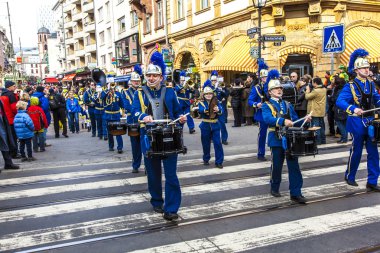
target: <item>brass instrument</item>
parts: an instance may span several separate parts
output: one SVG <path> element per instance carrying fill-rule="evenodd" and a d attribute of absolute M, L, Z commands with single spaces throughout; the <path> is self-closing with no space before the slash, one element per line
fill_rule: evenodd
<path fill-rule="evenodd" d="M 91 71 L 91 78 L 94 82 L 96 85 L 100 83 L 100 84 L 103 88 L 106 84 L 106 76 L 104 72 L 100 69 L 98 68 L 96 68 Z"/>
<path fill-rule="evenodd" d="M 214 110 L 215 106 L 218 106 L 218 100 L 216 96 L 213 96 L 213 97 L 210 102 L 209 105 L 209 113 L 210 119 L 216 119 L 217 114 Z"/>

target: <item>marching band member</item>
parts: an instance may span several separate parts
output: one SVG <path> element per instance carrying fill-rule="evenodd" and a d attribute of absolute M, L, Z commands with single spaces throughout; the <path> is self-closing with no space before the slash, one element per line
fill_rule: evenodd
<path fill-rule="evenodd" d="M 105 121 L 103 120 L 104 114 L 104 109 L 103 100 L 101 99 L 101 95 L 102 89 L 100 84 L 98 84 L 93 95 L 94 105 L 95 110 L 94 111 L 98 133 L 98 138 L 100 139 L 104 138 L 104 140 L 108 140 L 107 132 L 106 127 Z"/>
<path fill-rule="evenodd" d="M 141 84 L 141 79 L 142 71 L 140 65 L 134 65 L 134 72 L 131 73 L 130 87 L 128 89 L 124 89 L 122 96 L 124 100 L 124 106 L 127 118 L 127 123 L 129 124 L 134 123 L 133 117 L 131 113 L 132 113 L 132 106 L 134 97 L 134 93 L 137 91 Z M 133 160 L 132 161 L 132 173 L 138 173 L 141 165 L 142 155 L 140 141 L 140 136 L 130 136 L 130 140 L 131 144 Z"/>
<path fill-rule="evenodd" d="M 186 72 L 181 70 L 180 75 L 180 84 L 176 85 L 175 88 L 176 93 L 179 101 L 182 112 L 185 114 L 190 112 L 190 105 L 191 107 L 190 99 L 193 92 L 187 85 L 185 82 Z M 189 129 L 189 133 L 191 134 L 195 133 L 195 128 L 193 119 L 190 114 L 187 117 L 187 122 Z"/>
<path fill-rule="evenodd" d="M 134 94 L 132 109 L 135 121 L 144 121 L 140 129 L 140 133 L 142 144 L 146 135 L 146 127 L 144 124 L 153 122 L 153 120 L 164 119 L 166 113 L 171 120 L 180 117 L 180 123 L 184 124 L 187 118 L 182 116 L 177 97 L 175 93 L 174 89 L 165 87 L 163 83 L 165 76 L 165 71 L 166 67 L 162 55 L 158 52 L 154 52 L 151 58 L 151 64 L 148 65 L 145 75 L 147 86 L 142 86 L 140 90 Z M 148 178 L 148 187 L 151 197 L 150 203 L 151 203 L 155 212 L 160 213 L 164 213 L 163 217 L 167 220 L 175 220 L 179 218 L 177 214 L 181 201 L 181 193 L 179 181 L 176 173 L 177 169 L 177 153 L 163 157 L 156 157 L 150 158 L 143 156 Z M 161 163 L 163 163 L 165 178 L 165 202 L 162 196 L 162 170 Z M 142 149 L 145 155 L 146 147 L 142 145 Z"/>
<path fill-rule="evenodd" d="M 345 180 L 349 185 L 358 186 L 355 178 L 358 167 L 361 160 L 364 143 L 368 154 L 367 165 L 368 174 L 366 187 L 368 191 L 373 191 L 380 192 L 380 188 L 377 184 L 380 172 L 379 165 L 379 156 L 377 147 L 377 143 L 372 142 L 368 133 L 368 126 L 373 119 L 374 113 L 363 113 L 363 111 L 371 109 L 375 106 L 380 107 L 380 96 L 376 91 L 374 83 L 368 80 L 369 70 L 370 65 L 368 61 L 365 57 L 369 55 L 365 49 L 356 49 L 351 55 L 348 70 L 350 74 L 356 74 L 356 78 L 351 82 L 347 83 L 339 94 L 336 104 L 340 109 L 346 111 L 348 115 L 346 126 L 348 132 L 352 133 L 353 137 L 352 145 L 348 162 L 347 169 L 345 173 Z"/>
<path fill-rule="evenodd" d="M 95 113 L 95 100 L 94 96 L 96 92 L 95 87 L 95 83 L 93 82 L 91 82 L 89 87 L 90 88 L 86 90 L 83 95 L 83 100 L 88 109 L 88 113 L 90 118 L 92 134 L 92 138 L 96 136 L 96 129 L 97 129 Z"/>
<path fill-rule="evenodd" d="M 204 100 L 199 102 L 199 113 L 202 119 L 202 121 L 199 127 L 201 130 L 201 139 L 203 150 L 203 159 L 204 165 L 209 165 L 209 161 L 211 157 L 210 154 L 211 139 L 213 143 L 215 151 L 215 167 L 222 169 L 223 165 L 224 156 L 223 147 L 221 142 L 220 131 L 221 130 L 220 125 L 218 121 L 218 117 L 222 115 L 223 110 L 221 104 L 215 96 L 214 98 L 214 93 L 211 87 L 205 87 L 203 91 Z M 211 102 L 215 98 L 216 103 Z"/>
<path fill-rule="evenodd" d="M 303 183 L 302 175 L 299 166 L 298 157 L 286 156 L 285 151 L 282 146 L 282 140 L 277 137 L 275 131 L 275 127 L 293 127 L 293 121 L 297 121 L 298 117 L 294 110 L 293 106 L 288 102 L 282 100 L 283 88 L 279 80 L 274 78 L 279 78 L 279 72 L 275 69 L 268 72 L 268 90 L 270 97 L 269 101 L 262 105 L 262 115 L 265 122 L 270 128 L 268 138 L 268 145 L 271 149 L 272 154 L 271 177 L 270 183 L 271 185 L 271 195 L 275 197 L 281 197 L 279 190 L 281 181 L 281 177 L 284 160 L 286 158 L 288 168 L 289 180 L 289 187 L 291 200 L 297 203 L 304 204 L 307 202 L 306 198 L 302 195 L 301 190 Z M 305 120 L 310 121 L 312 117 L 308 116 Z M 298 123 L 301 125 L 302 121 Z"/>
<path fill-rule="evenodd" d="M 265 100 L 266 93 L 264 93 L 264 86 L 267 80 L 268 72 L 268 67 L 264 61 L 259 61 L 259 69 L 261 81 L 251 89 L 251 92 L 249 96 L 248 101 L 249 106 L 252 106 L 257 109 L 253 119 L 259 123 L 259 127 L 258 142 L 257 140 L 258 146 L 258 152 L 257 156 L 258 160 L 264 161 L 268 160 L 265 157 L 265 148 L 267 133 L 268 126 L 263 119 L 262 112 L 262 106 L 266 99 Z"/>
<path fill-rule="evenodd" d="M 124 106 L 121 94 L 117 91 L 116 92 L 115 87 L 108 84 L 109 85 L 108 89 L 104 90 L 101 94 L 101 97 L 104 102 L 105 107 L 104 108 L 104 115 L 103 119 L 105 119 L 106 123 L 107 127 L 109 122 L 120 122 L 121 115 L 120 113 L 120 109 L 125 107 Z M 120 155 L 123 151 L 123 140 L 121 135 L 117 135 L 119 136 L 116 136 L 117 144 L 117 150 Z M 114 139 L 112 134 L 108 131 L 108 137 L 109 151 L 114 151 Z"/>

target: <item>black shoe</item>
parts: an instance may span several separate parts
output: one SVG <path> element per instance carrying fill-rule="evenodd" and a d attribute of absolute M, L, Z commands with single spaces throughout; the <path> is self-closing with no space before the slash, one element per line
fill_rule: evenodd
<path fill-rule="evenodd" d="M 367 183 L 366 186 L 367 192 L 373 191 L 376 192 L 380 192 L 380 187 L 377 185 L 375 185 Z"/>
<path fill-rule="evenodd" d="M 267 159 L 266 158 L 262 156 L 258 156 L 257 159 L 261 161 L 267 161 Z"/>
<path fill-rule="evenodd" d="M 192 129 L 188 132 L 191 134 L 195 133 L 196 132 L 195 129 Z"/>
<path fill-rule="evenodd" d="M 220 169 L 224 168 L 223 167 L 223 165 L 221 164 L 216 164 L 215 166 Z"/>
<path fill-rule="evenodd" d="M 21 168 L 19 166 L 14 164 L 9 164 L 11 165 L 5 165 L 4 168 L 6 170 L 16 170 Z"/>
<path fill-rule="evenodd" d="M 109 148 L 109 151 L 114 151 L 114 149 L 113 148 Z"/>
<path fill-rule="evenodd" d="M 102 140 L 104 138 L 102 136 L 98 136 L 99 140 Z"/>
<path fill-rule="evenodd" d="M 23 157 L 22 159 L 21 157 L 21 162 L 25 162 L 29 160 L 28 159 L 27 157 Z"/>
<path fill-rule="evenodd" d="M 304 196 L 300 195 L 301 196 L 291 196 L 291 201 L 301 204 L 306 204 L 307 200 Z"/>
<path fill-rule="evenodd" d="M 271 192 L 270 192 L 273 197 L 281 197 L 282 196 L 279 192 L 271 190 Z"/>
<path fill-rule="evenodd" d="M 157 213 L 164 213 L 164 211 L 162 207 L 160 206 L 155 206 L 154 208 L 153 206 L 153 211 Z"/>
<path fill-rule="evenodd" d="M 45 152 L 46 150 L 45 149 L 41 149 L 40 152 Z"/>
<path fill-rule="evenodd" d="M 92 137 L 96 137 L 96 134 L 92 134 Z"/>
<path fill-rule="evenodd" d="M 118 154 L 122 154 L 123 152 L 123 150 L 118 150 L 118 152 L 117 150 Z"/>
<path fill-rule="evenodd" d="M 170 221 L 179 219 L 178 218 L 178 214 L 174 213 L 164 213 L 163 217 L 164 219 Z"/>
<path fill-rule="evenodd" d="M 139 170 L 138 169 L 134 169 L 133 168 L 132 173 L 139 173 Z"/>
<path fill-rule="evenodd" d="M 33 157 L 29 157 L 27 158 L 29 162 L 34 161 L 37 159 Z"/>
<path fill-rule="evenodd" d="M 19 154 L 15 155 L 14 156 L 13 154 L 12 159 L 20 159 L 23 157 Z"/>
<path fill-rule="evenodd" d="M 104 141 L 108 141 L 108 137 L 104 137 Z"/>
<path fill-rule="evenodd" d="M 66 138 L 70 137 L 66 134 L 61 134 Z"/>
<path fill-rule="evenodd" d="M 345 180 L 348 185 L 349 185 L 357 187 L 358 185 L 356 181 L 352 181 L 347 179 L 346 177 Z"/>
<path fill-rule="evenodd" d="M 226 141 L 222 141 L 223 146 L 224 145 L 228 145 L 228 142 Z"/>
<path fill-rule="evenodd" d="M 209 164 L 210 166 L 209 161 L 203 161 L 203 165 L 208 166 Z"/>
<path fill-rule="evenodd" d="M 34 151 L 35 153 L 40 151 L 37 150 L 39 149 L 33 149 L 33 153 Z"/>
<path fill-rule="evenodd" d="M 59 138 L 60 136 L 59 135 L 55 135 L 55 138 Z"/>

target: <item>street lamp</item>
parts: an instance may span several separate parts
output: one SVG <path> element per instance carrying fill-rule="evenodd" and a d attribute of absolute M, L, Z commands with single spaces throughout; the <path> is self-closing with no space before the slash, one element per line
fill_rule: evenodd
<path fill-rule="evenodd" d="M 257 8 L 258 8 L 258 60 L 261 59 L 261 46 L 262 42 L 261 31 L 261 22 L 262 8 L 265 7 L 266 3 L 266 0 L 254 0 L 254 7 Z M 260 72 L 258 72 L 258 78 L 260 81 Z"/>

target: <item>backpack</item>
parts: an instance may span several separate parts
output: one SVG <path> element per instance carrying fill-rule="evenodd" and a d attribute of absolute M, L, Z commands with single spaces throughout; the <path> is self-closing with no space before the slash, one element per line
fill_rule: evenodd
<path fill-rule="evenodd" d="M 49 96 L 49 106 L 51 110 L 54 110 L 59 108 L 59 105 L 57 101 L 55 96 Z"/>

